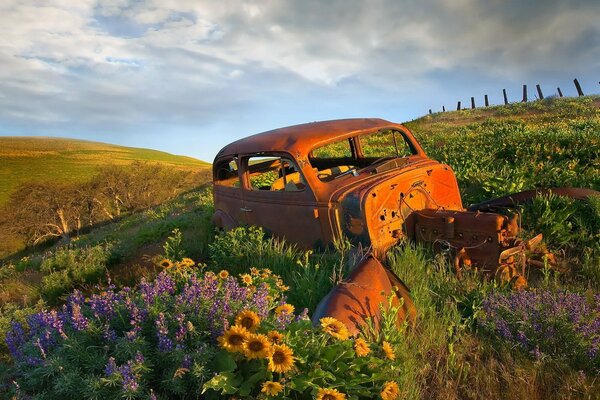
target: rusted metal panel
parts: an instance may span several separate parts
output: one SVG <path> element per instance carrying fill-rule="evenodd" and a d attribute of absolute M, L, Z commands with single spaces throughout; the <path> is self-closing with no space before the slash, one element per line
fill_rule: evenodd
<path fill-rule="evenodd" d="M 335 287 L 318 305 L 312 318 L 316 322 L 321 318 L 327 316 L 333 317 L 344 323 L 353 335 L 357 334 L 365 325 L 370 324 L 377 329 L 380 325 L 382 309 L 389 311 L 390 307 L 398 308 L 397 322 L 398 326 L 407 319 L 410 323 L 414 324 L 417 314 L 416 309 L 410 297 L 408 288 L 392 273 L 387 269 L 375 257 L 367 256 L 356 267 L 347 279 Z"/>

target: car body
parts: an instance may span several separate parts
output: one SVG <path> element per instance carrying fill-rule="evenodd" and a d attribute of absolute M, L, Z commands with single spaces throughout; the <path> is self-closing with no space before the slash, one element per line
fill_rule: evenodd
<path fill-rule="evenodd" d="M 456 179 L 450 167 L 429 158 L 409 130 L 403 125 L 380 119 L 345 119 L 304 124 L 264 132 L 234 142 L 224 147 L 215 158 L 213 166 L 215 213 L 212 219 L 216 226 L 227 229 L 243 224 L 260 226 L 275 236 L 283 238 L 304 248 L 323 248 L 343 237 L 354 243 L 380 251 L 385 251 L 411 230 L 415 222 L 413 210 L 430 209 L 444 209 L 463 210 Z"/>

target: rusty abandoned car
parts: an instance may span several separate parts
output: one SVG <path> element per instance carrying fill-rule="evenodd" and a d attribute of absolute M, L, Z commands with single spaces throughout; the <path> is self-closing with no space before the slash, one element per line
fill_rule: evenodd
<path fill-rule="evenodd" d="M 434 249 L 447 251 L 450 255 L 457 275 L 465 268 L 474 268 L 518 286 L 525 285 L 524 272 L 526 265 L 544 264 L 534 250 L 542 239 L 541 234 L 526 242 L 518 238 L 519 228 L 518 214 L 497 212 L 502 208 L 526 201 L 540 192 L 530 191 L 475 205 L 467 210 L 463 207 L 456 178 L 450 166 L 430 159 L 409 130 L 402 125 L 379 119 L 348 119 L 304 124 L 278 129 L 254 135 L 234 142 L 224 147 L 215 158 L 213 169 L 215 211 L 212 221 L 216 226 L 228 230 L 240 225 L 256 225 L 303 248 L 325 248 L 341 237 L 368 251 L 363 259 L 352 271 L 348 279 L 338 285 L 321 301 L 313 317 L 333 316 L 346 324 L 352 333 L 356 333 L 367 318 L 373 319 L 376 325 L 380 314 L 380 304 L 387 304 L 390 297 L 399 309 L 399 320 L 415 320 L 416 312 L 407 288 L 397 276 L 379 261 L 386 251 L 403 239 L 430 244 Z M 561 194 L 582 198 L 595 192 L 590 189 L 553 189 Z"/>

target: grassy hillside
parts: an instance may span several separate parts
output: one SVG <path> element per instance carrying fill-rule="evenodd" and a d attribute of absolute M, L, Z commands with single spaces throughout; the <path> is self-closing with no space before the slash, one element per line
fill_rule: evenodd
<path fill-rule="evenodd" d="M 579 98 L 550 98 L 540 101 L 433 114 L 405 123 L 421 143 L 430 157 L 449 164 L 455 171 L 466 204 L 533 188 L 565 186 L 600 189 L 600 97 L 588 96 Z"/>
<path fill-rule="evenodd" d="M 58 138 L 36 137 L 0 137 L 0 206 L 5 202 L 13 191 L 21 184 L 34 181 L 41 182 L 55 181 L 66 182 L 80 182 L 91 178 L 95 173 L 98 166 L 110 164 L 117 165 L 124 165 L 137 160 L 158 163 L 180 169 L 193 170 L 208 166 L 205 162 L 189 157 L 175 155 L 155 150 L 129 147 L 79 140 Z"/>
<path fill-rule="evenodd" d="M 263 398 L 262 384 L 280 385 L 287 398 L 314 398 L 322 389 L 337 390 L 352 398 L 396 398 L 419 399 L 596 399 L 600 390 L 600 199 L 579 202 L 547 196 L 522 209 L 524 233 L 541 232 L 550 251 L 567 261 L 563 269 L 530 273 L 531 288 L 518 292 L 469 270 L 458 280 L 449 261 L 425 248 L 404 243 L 388 252 L 386 263 L 409 287 L 419 313 L 416 329 L 398 328 L 390 319 L 379 336 L 364 334 L 365 343 L 332 335 L 301 320 L 304 306 L 312 313 L 318 301 L 346 273 L 345 267 L 356 254 L 347 243 L 340 243 L 335 251 L 323 254 L 300 251 L 293 246 L 265 237 L 261 230 L 241 228 L 228 232 L 216 232 L 210 224 L 213 206 L 209 188 L 185 193 L 176 199 L 96 229 L 78 239 L 0 266 L 0 338 L 8 331 L 10 342 L 0 350 L 0 395 L 41 395 L 45 398 L 172 398 Z M 449 163 L 456 172 L 466 204 L 522 189 L 546 186 L 580 186 L 598 189 L 600 130 L 599 98 L 559 99 L 427 116 L 408 123 L 431 157 Z M 221 348 L 215 339 L 243 308 L 263 312 L 254 328 L 261 334 L 279 332 L 296 368 L 274 373 L 266 369 L 269 362 Z M 27 315 L 66 303 L 63 314 L 41 313 L 25 333 L 10 323 L 12 318 L 24 323 Z M 123 286 L 133 284 L 147 278 L 136 287 L 117 292 Z M 82 290 L 67 300 L 65 295 L 75 288 Z M 108 276 L 114 286 L 93 287 L 97 283 L 106 284 Z M 54 341 L 44 347 L 44 335 L 50 335 Z"/>

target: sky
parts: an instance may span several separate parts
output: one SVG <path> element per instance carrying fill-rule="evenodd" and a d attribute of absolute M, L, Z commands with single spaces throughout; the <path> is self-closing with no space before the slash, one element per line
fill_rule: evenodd
<path fill-rule="evenodd" d="M 270 129 L 312 121 L 357 117 L 378 117 L 401 123 L 442 108 L 455 109 L 457 100 L 469 105 L 471 95 L 479 106 L 487 93 L 492 104 L 502 103 L 502 88 L 507 89 L 510 101 L 519 101 L 523 84 L 529 85 L 531 98 L 538 83 L 546 96 L 554 94 L 559 85 L 565 95 L 576 95 L 572 80 L 578 78 L 586 93 L 600 93 L 600 0 L 413 0 L 318 0 L 205 1 L 201 0 L 1 0 L 0 5 L 0 136 L 60 136 L 157 149 L 212 161 L 219 149 L 233 140 Z"/>

